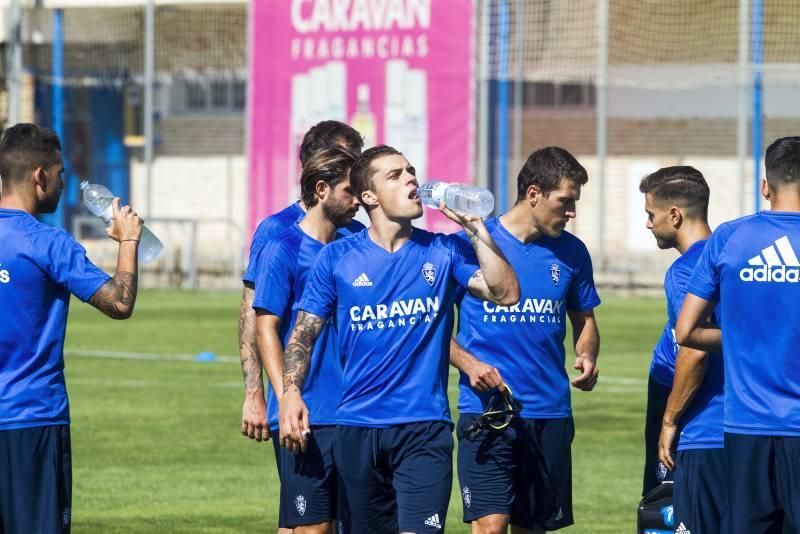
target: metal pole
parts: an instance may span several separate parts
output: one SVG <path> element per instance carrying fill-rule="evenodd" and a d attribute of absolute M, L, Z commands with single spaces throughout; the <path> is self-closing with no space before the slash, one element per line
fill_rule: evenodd
<path fill-rule="evenodd" d="M 607 129 L 608 125 L 607 104 L 609 12 L 608 0 L 600 0 L 597 5 L 597 20 L 598 48 L 596 82 L 596 117 L 597 167 L 599 188 L 598 193 L 599 200 L 598 205 L 597 233 L 598 237 L 597 248 L 599 260 L 599 269 L 604 270 L 606 266 L 605 247 L 606 185 L 607 142 Z"/>
<path fill-rule="evenodd" d="M 52 63 L 51 71 L 52 77 L 52 123 L 53 129 L 61 141 L 62 147 L 62 156 L 65 167 L 70 166 L 67 157 L 67 143 L 64 116 L 64 36 L 63 9 L 54 9 L 53 14 Z M 59 203 L 51 218 L 53 226 L 64 228 L 64 201 Z M 65 172 L 66 181 L 70 176 Z"/>
<path fill-rule="evenodd" d="M 154 137 L 153 114 L 154 70 L 154 0 L 147 0 L 145 11 L 145 47 L 144 70 L 144 115 L 143 119 L 144 129 L 144 158 L 146 173 L 146 204 L 145 213 L 148 218 L 154 216 L 153 197 L 152 170 Z"/>
<path fill-rule="evenodd" d="M 508 181 L 508 164 L 509 148 L 508 144 L 509 128 L 509 84 L 508 49 L 510 40 L 509 23 L 509 11 L 508 0 L 502 0 L 499 5 L 498 28 L 498 36 L 497 103 L 496 115 L 497 119 L 497 143 L 496 164 L 497 210 L 499 214 L 507 211 Z"/>
<path fill-rule="evenodd" d="M 762 93 L 763 85 L 762 81 L 763 43 L 762 36 L 763 26 L 763 7 L 762 0 L 753 0 L 752 23 L 753 98 L 752 135 L 753 168 L 754 204 L 755 213 L 759 211 L 761 202 L 760 184 L 761 178 L 760 174 L 763 143 L 763 97 Z"/>
<path fill-rule="evenodd" d="M 514 128 L 513 151 L 513 159 L 515 163 L 515 168 L 520 168 L 522 165 L 522 137 L 523 103 L 524 65 L 525 53 L 524 55 L 525 0 L 516 0 L 516 33 L 517 55 L 517 67 L 516 78 L 514 82 Z"/>
<path fill-rule="evenodd" d="M 481 5 L 480 18 L 481 22 L 479 52 L 479 91 L 477 140 L 478 144 L 477 173 L 477 184 L 483 187 L 489 187 L 489 138 L 490 134 L 489 115 L 489 99 L 490 75 L 489 70 L 490 58 L 490 9 L 489 0 L 482 0 Z"/>
<path fill-rule="evenodd" d="M 746 173 L 747 139 L 749 88 L 749 0 L 739 0 L 739 41 L 738 58 L 739 88 L 737 122 L 737 154 L 739 173 L 739 216 L 745 215 Z"/>
<path fill-rule="evenodd" d="M 21 83 L 22 65 L 21 30 L 21 22 L 22 16 L 21 11 L 20 0 L 11 0 L 10 7 L 8 31 L 9 41 L 9 45 L 7 53 L 7 64 L 9 68 L 8 77 L 8 124 L 13 125 L 20 122 Z"/>

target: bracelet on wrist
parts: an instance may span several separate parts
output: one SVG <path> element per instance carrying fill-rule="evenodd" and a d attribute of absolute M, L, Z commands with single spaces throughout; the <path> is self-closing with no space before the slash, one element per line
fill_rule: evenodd
<path fill-rule="evenodd" d="M 137 239 L 122 239 L 124 240 L 120 240 L 120 243 L 128 242 L 131 241 L 139 243 L 138 242 L 141 240 Z"/>

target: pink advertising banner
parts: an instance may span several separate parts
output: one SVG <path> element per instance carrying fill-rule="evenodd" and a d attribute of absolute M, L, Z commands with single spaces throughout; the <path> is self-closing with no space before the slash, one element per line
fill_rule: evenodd
<path fill-rule="evenodd" d="M 416 170 L 420 181 L 433 179 L 454 182 L 471 182 L 472 157 L 473 0 L 251 0 L 250 86 L 248 131 L 249 187 L 249 224 L 251 232 L 261 219 L 299 199 L 300 166 L 297 152 L 304 132 L 321 120 L 338 120 L 352 125 L 365 137 L 365 147 L 386 143 L 402 151 Z M 426 209 L 425 226 L 434 231 L 453 231 L 453 224 L 434 210 Z"/>

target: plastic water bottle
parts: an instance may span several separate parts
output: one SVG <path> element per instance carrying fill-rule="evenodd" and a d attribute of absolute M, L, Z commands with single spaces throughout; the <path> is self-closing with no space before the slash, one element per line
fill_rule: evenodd
<path fill-rule="evenodd" d="M 487 217 L 494 210 L 494 197 L 492 193 L 484 188 L 462 184 L 430 181 L 421 185 L 416 193 L 426 206 L 438 208 L 440 202 L 444 202 L 448 208 L 466 214 L 481 217 Z"/>
<path fill-rule="evenodd" d="M 113 218 L 113 212 L 112 201 L 114 197 L 113 193 L 103 185 L 97 184 L 91 184 L 87 181 L 82 181 L 80 185 L 83 195 L 83 202 L 90 212 L 99 217 L 105 222 L 106 226 L 110 226 Z M 143 226 L 138 248 L 138 259 L 145 264 L 149 263 L 159 256 L 163 249 L 163 245 L 159 239 L 145 226 Z"/>

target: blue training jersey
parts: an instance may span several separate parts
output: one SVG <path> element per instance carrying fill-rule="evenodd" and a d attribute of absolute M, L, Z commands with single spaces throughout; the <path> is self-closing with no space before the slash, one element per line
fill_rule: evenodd
<path fill-rule="evenodd" d="M 514 269 L 520 284 L 521 295 L 519 303 L 510 307 L 499 306 L 476 298 L 466 292 L 460 300 L 457 341 L 462 347 L 482 361 L 496 367 L 522 406 L 521 415 L 526 418 L 562 418 L 572 415 L 568 376 L 565 367 L 566 311 L 588 311 L 599 305 L 600 301 L 594 285 L 591 260 L 585 245 L 574 235 L 564 232 L 556 239 L 543 236 L 526 245 L 510 233 L 497 218 L 486 222 L 487 229 Z M 477 392 L 470 386 L 468 375 L 461 373 L 458 405 L 460 412 L 475 414 L 484 412 L 491 393 Z"/>
<path fill-rule="evenodd" d="M 435 234 L 415 228 L 410 240 L 392 254 L 373 242 L 367 230 L 330 244 L 324 248 L 312 271 L 299 308 L 323 318 L 335 316 L 340 347 L 344 360 L 342 397 L 337 414 L 338 424 L 366 427 L 385 427 L 423 421 L 451 421 L 447 393 L 449 342 L 453 325 L 453 306 L 459 286 L 466 288 L 470 277 L 478 270 L 478 262 L 471 247 L 454 235 Z"/>
<path fill-rule="evenodd" d="M 800 266 L 797 255 L 800 242 L 800 213 L 766 211 L 721 224 L 709 240 L 690 281 L 688 292 L 710 301 L 719 301 L 720 322 L 725 365 L 724 431 L 737 434 L 784 436 L 800 436 L 800 368 L 796 362 L 800 337 Z"/>
<path fill-rule="evenodd" d="M 85 249 L 64 231 L 41 223 L 28 213 L 18 210 L 0 209 L 0 430 L 5 430 L 70 423 L 64 372 L 63 351 L 70 292 L 85 302 L 110 278 L 87 259 Z"/>
<path fill-rule="evenodd" d="M 722 448 L 724 440 L 723 423 L 723 359 L 721 353 L 709 353 L 703 382 L 679 422 L 680 434 L 678 444 L 678 450 Z M 697 263 L 706 245 L 706 239 L 694 243 L 670 266 L 665 277 L 665 289 L 668 319 L 665 331 L 669 332 L 669 349 L 668 360 L 671 364 L 671 377 L 674 377 L 674 367 L 679 348 L 675 341 L 675 324 L 687 292 L 689 281 Z M 666 385 L 672 387 L 672 378 Z"/>
<path fill-rule="evenodd" d="M 324 245 L 308 235 L 295 223 L 282 233 L 265 243 L 257 267 L 257 277 L 253 308 L 281 317 L 279 334 L 285 348 L 296 318 L 299 301 L 304 289 L 309 271 Z M 341 393 L 342 366 L 333 321 L 328 320 L 314 346 L 309 372 L 303 388 L 303 396 L 309 410 L 311 425 L 333 425 L 336 421 L 336 411 Z M 268 380 L 268 422 L 272 430 L 278 429 L 278 404 L 273 388 Z"/>
<path fill-rule="evenodd" d="M 242 281 L 251 284 L 255 284 L 257 280 L 257 261 L 264 246 L 267 241 L 276 237 L 293 224 L 302 220 L 306 213 L 299 204 L 296 202 L 263 220 L 258 226 L 252 237 L 248 265 Z M 347 227 L 340 228 L 337 232 L 343 235 L 348 235 L 356 233 L 364 229 L 364 225 L 354 219 Z"/>
<path fill-rule="evenodd" d="M 664 287 L 667 304 L 667 320 L 663 331 L 654 349 L 650 369 L 650 375 L 658 383 L 668 388 L 672 388 L 678 347 L 675 335 L 675 327 L 680 308 L 685 298 L 688 284 L 695 265 L 707 241 L 703 240 L 695 243 L 682 255 L 674 261 L 665 274 L 664 281 Z"/>

